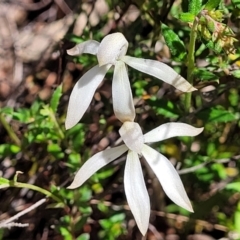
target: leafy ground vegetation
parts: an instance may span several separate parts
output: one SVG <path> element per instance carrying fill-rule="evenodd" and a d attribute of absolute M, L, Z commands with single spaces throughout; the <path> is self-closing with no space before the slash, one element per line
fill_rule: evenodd
<path fill-rule="evenodd" d="M 196 0 L 170 1 L 160 0 L 118 1 L 102 0 L 92 1 L 54 0 L 37 1 L 27 0 L 5 0 L 0 2 L 0 178 L 0 239 L 53 239 L 57 240 L 120 239 L 179 240 L 240 239 L 240 179 L 239 175 L 240 143 L 240 105 L 239 100 L 240 82 L 240 2 L 236 0 L 228 1 L 211 0 L 207 1 Z M 126 156 L 121 157 L 99 171 L 79 188 L 73 190 L 67 189 L 74 177 L 77 170 L 94 154 L 104 149 L 118 145 L 120 137 L 118 131 L 121 125 L 113 113 L 111 93 L 112 70 L 108 72 L 103 82 L 97 90 L 89 108 L 79 124 L 67 131 L 64 126 L 69 96 L 76 81 L 88 70 L 97 63 L 96 57 L 89 55 L 75 57 L 67 56 L 66 50 L 81 42 L 91 39 L 100 41 L 106 34 L 122 31 L 129 43 L 128 54 L 132 56 L 162 61 L 173 68 L 199 90 L 192 93 L 183 93 L 153 77 L 141 73 L 131 68 L 128 69 L 137 114 L 136 119 L 144 133 L 166 122 L 184 122 L 197 127 L 204 127 L 204 132 L 195 138 L 186 137 L 172 138 L 151 146 L 168 157 L 178 171 L 194 209 L 194 213 L 190 213 L 172 203 L 165 195 L 158 181 L 149 166 L 142 160 L 144 176 L 151 202 L 151 217 L 148 231 L 145 237 L 140 234 L 126 201 L 123 183 L 123 174 Z"/>

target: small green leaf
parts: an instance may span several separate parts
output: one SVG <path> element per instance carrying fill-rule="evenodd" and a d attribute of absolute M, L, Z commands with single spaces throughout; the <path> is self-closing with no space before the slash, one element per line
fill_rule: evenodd
<path fill-rule="evenodd" d="M 111 222 L 115 222 L 113 223 L 117 222 L 120 222 L 124 220 L 125 218 L 125 214 L 123 213 L 118 213 L 120 214 L 116 214 L 111 217 L 110 218 Z"/>
<path fill-rule="evenodd" d="M 229 111 L 224 109 L 222 106 L 215 106 L 217 107 L 213 107 L 206 109 L 205 109 L 196 114 L 198 118 L 199 118 L 207 122 L 213 122 L 217 123 L 222 122 L 230 122 L 238 119 L 239 117 L 235 114 Z"/>
<path fill-rule="evenodd" d="M 62 236 L 63 236 L 65 240 L 72 240 L 72 236 L 68 229 L 64 226 L 60 227 L 60 232 Z"/>
<path fill-rule="evenodd" d="M 237 78 L 240 78 L 240 70 L 236 70 L 232 72 L 232 75 Z"/>
<path fill-rule="evenodd" d="M 240 0 L 232 0 L 232 2 L 235 7 L 240 9 Z"/>
<path fill-rule="evenodd" d="M 228 190 L 232 190 L 238 192 L 240 192 L 240 182 L 234 182 L 227 184 L 225 188 Z"/>
<path fill-rule="evenodd" d="M 206 4 L 204 8 L 204 9 L 208 10 L 212 10 L 218 7 L 221 1 L 222 0 L 209 0 Z"/>
<path fill-rule="evenodd" d="M 195 15 L 196 16 L 200 11 L 202 7 L 202 0 L 190 0 L 189 3 L 189 7 L 188 5 L 189 9 L 189 12 Z"/>
<path fill-rule="evenodd" d="M 234 221 L 235 229 L 239 234 L 240 232 L 240 211 L 236 211 L 234 214 Z"/>
<path fill-rule="evenodd" d="M 203 81 L 218 80 L 218 76 L 213 73 L 207 69 L 205 68 L 199 68 L 195 70 L 194 71 L 193 73 L 195 77 Z"/>
<path fill-rule="evenodd" d="M 12 144 L 1 144 L 0 147 L 0 156 L 7 156 L 7 155 L 9 156 L 11 154 L 15 154 L 19 152 L 20 152 L 21 148 L 19 146 Z"/>
<path fill-rule="evenodd" d="M 114 171 L 115 170 L 111 168 L 106 170 L 105 170 L 98 173 L 97 174 L 98 179 L 104 179 L 109 177 L 113 175 Z"/>
<path fill-rule="evenodd" d="M 185 47 L 184 43 L 181 41 L 177 34 L 166 25 L 164 24 L 161 25 L 162 31 L 162 33 L 165 39 L 165 41 L 170 50 L 171 54 L 175 57 L 180 61 L 184 59 L 187 53 Z"/>
<path fill-rule="evenodd" d="M 62 85 L 59 85 L 54 92 L 50 101 L 50 107 L 52 108 L 53 112 L 56 112 L 59 104 L 60 99 L 62 95 Z"/>
<path fill-rule="evenodd" d="M 50 114 L 50 110 L 48 106 L 44 106 L 43 109 L 40 110 L 40 115 L 45 116 L 49 116 Z"/>
<path fill-rule="evenodd" d="M 11 115 L 13 112 L 13 108 L 9 107 L 3 107 L 5 108 L 0 108 L 0 113 L 3 113 Z"/>
<path fill-rule="evenodd" d="M 88 233 L 84 233 L 82 234 L 79 236 L 78 236 L 76 240 L 89 240 L 90 239 L 90 235 Z"/>
<path fill-rule="evenodd" d="M 49 153 L 53 153 L 60 152 L 62 151 L 59 145 L 57 144 L 49 144 L 47 148 L 47 150 Z"/>
<path fill-rule="evenodd" d="M 179 15 L 179 19 L 184 22 L 190 23 L 194 23 L 193 22 L 195 18 L 195 15 L 191 13 L 187 12 L 185 13 L 180 13 Z"/>
<path fill-rule="evenodd" d="M 179 117 L 179 111 L 175 104 L 173 102 L 162 99 L 150 99 L 148 102 L 151 107 L 152 105 L 153 110 L 155 111 L 157 115 L 162 115 L 167 118 L 175 118 Z"/>

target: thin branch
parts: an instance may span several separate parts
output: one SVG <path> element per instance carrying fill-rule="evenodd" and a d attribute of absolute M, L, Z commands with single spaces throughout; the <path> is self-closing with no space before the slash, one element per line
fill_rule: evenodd
<path fill-rule="evenodd" d="M 18 219 L 18 218 L 24 215 L 33 210 L 41 205 L 45 202 L 46 202 L 47 199 L 45 198 L 40 200 L 39 201 L 32 205 L 28 208 L 22 211 L 10 218 L 6 220 L 0 222 L 0 229 L 3 228 L 8 228 L 14 226 L 21 227 L 25 227 L 27 226 L 26 224 L 16 223 L 12 222 Z"/>
<path fill-rule="evenodd" d="M 214 163 L 226 163 L 230 161 L 235 161 L 239 159 L 240 157 L 240 155 L 237 155 L 230 158 L 218 159 L 216 159 L 210 160 L 195 166 L 189 168 L 178 170 L 178 172 L 180 175 L 189 173 L 194 172 L 199 169 L 207 165 L 207 164 Z"/>

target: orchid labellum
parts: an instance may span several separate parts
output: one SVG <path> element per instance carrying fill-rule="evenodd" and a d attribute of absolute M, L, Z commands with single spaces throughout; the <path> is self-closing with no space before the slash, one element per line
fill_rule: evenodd
<path fill-rule="evenodd" d="M 142 234 L 145 235 L 148 228 L 150 213 L 150 203 L 148 194 L 144 180 L 139 155 L 143 156 L 153 171 L 160 182 L 166 194 L 173 202 L 189 211 L 193 211 L 192 207 L 181 180 L 175 168 L 167 158 L 146 144 L 161 141 L 172 137 L 181 136 L 196 136 L 202 132 L 203 128 L 196 128 L 190 125 L 182 123 L 167 123 L 162 125 L 143 135 L 141 128 L 137 123 L 129 121 L 125 121 L 119 131 L 121 137 L 124 143 L 123 145 L 102 151 L 96 154 L 84 163 L 84 164 L 77 173 L 72 183 L 68 188 L 73 189 L 79 187 L 98 170 L 114 160 L 127 151 L 127 156 L 124 175 L 124 185 L 127 201 L 139 228 Z"/>
<path fill-rule="evenodd" d="M 140 71 L 155 77 L 175 87 L 175 88 L 184 92 L 190 92 L 196 90 L 193 86 L 170 67 L 163 63 L 158 61 L 138 58 L 131 57 L 126 55 L 128 47 L 128 43 L 124 36 L 120 33 L 114 33 L 104 37 L 100 43 L 94 40 L 90 40 L 79 44 L 67 51 L 68 54 L 73 56 L 85 53 L 96 55 L 98 60 L 98 64 L 83 75 L 78 81 L 74 87 L 70 97 L 67 113 L 66 122 L 65 124 L 67 129 L 71 128 L 78 123 L 87 109 L 97 88 L 104 78 L 105 74 L 109 70 L 111 66 L 115 66 L 113 77 L 112 90 L 113 106 L 116 117 L 122 122 L 129 121 L 133 121 L 136 115 L 132 115 L 134 106 L 132 102 L 132 94 L 126 67 L 126 64 Z"/>

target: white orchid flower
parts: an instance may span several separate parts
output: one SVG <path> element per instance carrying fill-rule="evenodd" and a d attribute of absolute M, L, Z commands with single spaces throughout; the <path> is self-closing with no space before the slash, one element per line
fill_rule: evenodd
<path fill-rule="evenodd" d="M 194 212 L 181 180 L 177 172 L 171 162 L 164 156 L 146 144 L 160 141 L 177 136 L 195 136 L 199 134 L 203 131 L 203 128 L 196 128 L 190 125 L 182 123 L 170 123 L 164 124 L 143 135 L 140 127 L 137 123 L 128 121 L 123 123 L 123 124 L 119 131 L 121 137 L 124 143 L 123 145 L 102 151 L 94 155 L 87 161 L 84 164 L 77 173 L 72 183 L 68 188 L 73 189 L 79 187 L 98 170 L 128 151 L 124 175 L 124 186 L 128 203 L 138 226 L 142 234 L 145 235 L 148 228 L 150 213 L 150 203 L 148 193 L 145 184 L 141 166 L 138 155 L 143 156 L 152 169 L 156 176 L 159 180 L 167 196 L 176 204 L 186 209 L 191 212 Z"/>
<path fill-rule="evenodd" d="M 125 63 L 126 64 L 140 71 L 148 74 L 162 80 L 167 83 L 184 92 L 190 92 L 196 90 L 193 86 L 170 67 L 167 65 L 158 61 L 137 58 L 126 56 L 126 54 L 128 47 L 128 43 L 124 36 L 120 33 L 115 33 L 105 36 L 100 43 L 94 40 L 90 40 L 79 44 L 67 51 L 68 54 L 73 56 L 85 53 L 96 55 L 98 60 L 98 65 L 91 69 L 81 77 L 74 87 L 70 97 L 65 125 L 67 130 L 78 123 L 87 109 L 97 88 L 112 65 L 115 65 L 112 88 L 113 107 L 116 117 L 122 122 L 134 120 L 133 110 L 134 106 L 132 100 L 132 94 Z"/>

